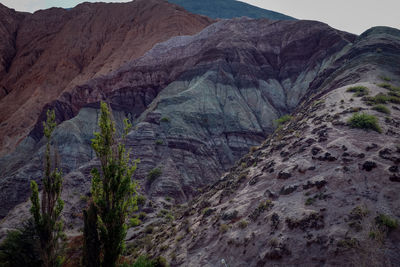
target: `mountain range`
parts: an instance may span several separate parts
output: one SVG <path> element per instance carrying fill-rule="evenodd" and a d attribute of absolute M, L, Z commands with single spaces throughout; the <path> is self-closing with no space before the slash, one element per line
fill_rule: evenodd
<path fill-rule="evenodd" d="M 66 202 L 63 216 L 69 238 L 79 237 L 82 224 L 82 211 L 90 194 L 91 169 L 100 164 L 91 147 L 92 133 L 98 130 L 99 102 L 106 101 L 112 109 L 118 131 L 122 131 L 124 117 L 135 125 L 126 137 L 125 144 L 140 161 L 134 178 L 140 183 L 139 193 L 147 197 L 147 202 L 139 211 L 147 214 L 141 225 L 129 229 L 127 239 L 127 257 L 133 258 L 140 254 L 162 255 L 174 266 L 219 266 L 222 259 L 230 266 L 400 266 L 400 230 L 384 223 L 390 221 L 397 222 L 400 217 L 400 128 L 400 30 L 387 27 L 373 27 L 359 36 L 335 29 L 321 22 L 300 20 L 235 1 L 183 1 L 138 0 L 127 3 L 83 3 L 70 10 L 55 8 L 29 13 L 18 12 L 0 5 L 0 111 L 0 218 L 0 235 L 20 224 L 29 214 L 29 181 L 33 179 L 40 183 L 45 147 L 42 124 L 48 109 L 55 109 L 57 124 L 52 144 L 58 151 L 64 176 L 63 198 Z M 373 123 L 354 123 L 360 116 Z M 157 177 L 149 180 L 149 173 L 156 173 Z"/>

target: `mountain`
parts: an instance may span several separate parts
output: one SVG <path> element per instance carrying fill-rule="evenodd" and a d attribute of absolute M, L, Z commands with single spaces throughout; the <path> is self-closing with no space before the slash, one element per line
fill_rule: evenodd
<path fill-rule="evenodd" d="M 189 14 L 181 8 L 158 0 L 144 1 L 140 0 L 127 3 L 106 4 L 102 3 L 83 3 L 70 10 L 55 8 L 38 11 L 33 14 L 15 12 L 2 6 L 2 31 L 5 37 L 0 44 L 0 56 L 2 60 L 0 82 L 0 154 L 4 154 L 13 150 L 31 130 L 45 104 L 52 101 L 64 92 L 88 80 L 114 71 L 129 61 L 141 56 L 157 43 L 165 41 L 174 36 L 194 34 L 211 24 L 212 20 L 205 17 Z"/>
<path fill-rule="evenodd" d="M 228 19 L 245 16 L 251 18 L 265 18 L 273 20 L 295 20 L 292 17 L 276 12 L 264 9 L 254 6 L 248 4 L 240 1 L 232 0 L 205 0 L 201 1 L 191 0 L 168 0 L 168 2 L 176 4 L 183 7 L 190 12 L 207 16 L 211 18 L 219 18 Z"/>
<path fill-rule="evenodd" d="M 243 18 L 215 23 L 194 36 L 176 37 L 155 46 L 142 57 L 126 65 L 114 73 L 90 80 L 65 93 L 44 107 L 35 126 L 26 139 L 11 153 L 0 160 L 0 165 L 3 169 L 0 198 L 4 204 L 0 212 L 4 214 L 17 202 L 27 198 L 29 191 L 28 180 L 40 176 L 41 170 L 38 166 L 44 150 L 42 138 L 42 122 L 49 107 L 55 109 L 59 121 L 65 121 L 56 132 L 54 138 L 63 162 L 63 171 L 66 175 L 94 158 L 90 144 L 90 140 L 97 123 L 98 104 L 100 100 L 108 100 L 117 118 L 127 116 L 134 120 L 136 128 L 127 138 L 128 145 L 133 149 L 134 156 L 141 159 L 141 166 L 137 172 L 138 178 L 144 181 L 148 172 L 160 166 L 164 174 L 154 183 L 143 187 L 150 196 L 168 195 L 182 201 L 191 199 L 199 188 L 213 182 L 253 146 L 257 145 L 274 130 L 273 121 L 281 116 L 294 110 L 299 101 L 310 89 L 310 85 L 326 67 L 325 62 L 351 42 L 355 36 L 337 31 L 322 23 L 303 21 L 286 21 L 252 20 Z M 282 45 L 281 39 L 287 40 Z"/>
<path fill-rule="evenodd" d="M 40 181 L 44 148 L 42 123 L 48 109 L 54 109 L 59 124 L 54 132 L 53 145 L 58 151 L 64 176 L 63 198 L 66 204 L 63 214 L 68 236 L 75 237 L 81 235 L 82 211 L 90 197 L 90 170 L 100 164 L 90 146 L 97 124 L 100 100 L 110 104 L 117 127 L 121 132 L 124 117 L 130 118 L 134 126 L 125 139 L 127 148 L 132 150 L 132 157 L 141 159 L 134 177 L 140 185 L 139 192 L 148 199 L 138 212 L 146 212 L 141 225 L 128 229 L 126 259 L 132 259 L 141 254 L 166 257 L 172 266 L 218 266 L 222 259 L 230 266 L 328 266 L 339 265 L 398 266 L 400 234 L 396 221 L 400 219 L 399 178 L 400 151 L 398 142 L 400 133 L 400 30 L 386 27 L 374 27 L 359 36 L 340 31 L 316 21 L 255 19 L 245 17 L 214 21 L 205 17 L 191 14 L 173 4 L 155 0 L 148 6 L 149 1 L 139 1 L 126 4 L 83 4 L 69 11 L 49 9 L 38 25 L 53 13 L 58 19 L 58 12 L 77 12 L 84 9 L 97 14 L 107 13 L 107 25 L 120 19 L 120 12 L 106 13 L 107 9 L 136 7 L 132 19 L 143 18 L 135 27 L 142 30 L 132 35 L 133 41 L 138 35 L 142 41 L 164 39 L 143 48 L 143 53 L 121 61 L 125 51 L 113 46 L 126 38 L 113 32 L 106 41 L 109 51 L 117 51 L 115 70 L 80 79 L 44 100 L 39 90 L 30 97 L 38 104 L 33 122 L 19 126 L 20 138 L 14 149 L 0 158 L 0 237 L 29 216 L 29 179 Z M 38 16 L 6 10 L 16 26 L 7 39 L 18 35 L 26 16 Z M 32 114 L 25 104 L 13 103 L 7 94 L 0 103 L 23 106 L 15 110 L 22 118 Z M 73 35 L 77 44 L 105 32 L 99 30 L 100 34 Z M 12 120 L 2 124 L 0 130 L 7 133 L 16 126 L 7 126 Z M 63 77 L 60 72 L 49 71 L 42 66 L 47 76 Z M 55 55 L 48 55 L 48 63 L 60 56 L 52 50 Z M 174 20 L 177 14 L 192 24 Z M 153 179 L 147 177 L 156 171 L 160 174 Z M 132 41 L 127 41 L 123 47 L 128 50 Z M 155 31 L 151 25 L 160 25 L 160 31 Z M 33 46 L 44 39 L 35 40 L 29 43 Z M 71 29 L 63 38 L 75 34 Z M 75 33 L 84 26 L 76 24 Z M 186 26 L 186 33 L 176 30 Z M 159 32 L 170 32 L 171 36 L 163 35 Z M 64 54 L 63 60 L 68 62 L 69 56 Z"/>

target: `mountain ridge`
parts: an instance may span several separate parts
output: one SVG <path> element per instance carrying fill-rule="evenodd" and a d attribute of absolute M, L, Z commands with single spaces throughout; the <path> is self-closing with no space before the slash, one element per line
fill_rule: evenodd
<path fill-rule="evenodd" d="M 217 19 L 218 18 L 224 19 L 228 19 L 245 16 L 251 18 L 265 18 L 275 20 L 295 20 L 295 18 L 273 11 L 260 8 L 240 1 L 232 0 L 205 0 L 201 1 L 189 0 L 167 0 L 168 2 L 176 4 L 183 7 L 190 12 L 197 14 L 205 15 L 211 18 Z"/>

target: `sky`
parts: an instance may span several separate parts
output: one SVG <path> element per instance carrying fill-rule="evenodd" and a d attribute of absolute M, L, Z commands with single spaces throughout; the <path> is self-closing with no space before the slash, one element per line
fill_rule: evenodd
<path fill-rule="evenodd" d="M 279 12 L 300 19 L 306 19 L 322 21 L 337 29 L 359 34 L 373 26 L 390 26 L 400 29 L 400 0 L 304 0 L 241 0 L 244 2 L 267 9 Z M 52 7 L 61 7 L 68 8 L 73 7 L 84 1 L 80 0 L 0 0 L 0 3 L 20 11 L 24 11 L 33 12 L 39 9 L 44 9 Z M 107 0 L 103 2 L 127 2 L 130 0 Z M 94 0 L 87 0 L 87 2 L 97 2 Z"/>

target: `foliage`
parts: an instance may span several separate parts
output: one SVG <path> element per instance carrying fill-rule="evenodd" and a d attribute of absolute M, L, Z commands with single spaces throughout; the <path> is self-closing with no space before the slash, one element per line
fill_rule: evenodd
<path fill-rule="evenodd" d="M 151 184 L 159 177 L 162 175 L 162 171 L 158 168 L 155 168 L 153 169 L 148 173 L 147 178 L 148 183 Z"/>
<path fill-rule="evenodd" d="M 155 144 L 158 145 L 162 145 L 163 144 L 163 140 L 159 139 L 155 141 Z"/>
<path fill-rule="evenodd" d="M 369 129 L 376 131 L 380 133 L 382 132 L 382 131 L 378 123 L 378 119 L 375 116 L 362 113 L 355 113 L 349 120 L 348 122 L 352 128 Z"/>
<path fill-rule="evenodd" d="M 101 246 L 98 234 L 97 227 L 97 223 L 98 211 L 96 206 L 91 202 L 88 209 L 83 211 L 84 217 L 84 233 L 83 256 L 83 265 L 87 267 L 95 267 L 100 266 L 100 258 Z"/>
<path fill-rule="evenodd" d="M 161 256 L 154 259 L 150 259 L 149 257 L 145 256 L 139 256 L 133 264 L 129 264 L 125 263 L 120 265 L 119 267 L 167 267 L 168 265 L 168 264 L 165 258 L 161 257 Z"/>
<path fill-rule="evenodd" d="M 386 94 L 380 93 L 373 97 L 368 97 L 364 98 L 367 104 L 371 105 L 378 104 L 385 104 L 389 102 L 397 104 L 400 104 L 400 97 L 396 95 L 398 94 L 397 93 L 389 92 L 389 94 Z"/>
<path fill-rule="evenodd" d="M 238 226 L 242 229 L 246 228 L 248 225 L 248 221 L 244 220 L 241 220 L 238 224 Z"/>
<path fill-rule="evenodd" d="M 120 255 L 124 248 L 124 240 L 126 235 L 127 227 L 125 223 L 128 213 L 137 210 L 137 197 L 136 190 L 137 184 L 132 179 L 133 174 L 137 167 L 138 159 L 131 164 L 129 154 L 122 143 L 116 141 L 115 131 L 115 124 L 111 118 L 111 114 L 106 103 L 102 102 L 99 121 L 100 132 L 94 133 L 95 137 L 92 141 L 92 147 L 100 161 L 101 170 L 94 168 L 91 173 L 92 175 L 92 186 L 91 190 L 93 201 L 98 213 L 96 224 L 101 245 L 101 253 L 103 256 L 101 260 L 101 266 L 108 267 L 115 267 Z M 125 127 L 122 139 L 124 139 L 132 125 L 125 119 L 124 121 Z"/>
<path fill-rule="evenodd" d="M 37 267 L 42 266 L 42 262 L 40 258 L 39 249 L 38 251 L 39 242 L 38 237 L 36 233 L 34 224 L 32 220 L 27 220 L 20 229 L 8 232 L 6 237 L 0 245 L 0 266 L 3 267 L 29 266 L 33 267 Z"/>
<path fill-rule="evenodd" d="M 372 109 L 385 114 L 389 114 L 391 113 L 389 107 L 388 109 L 385 105 L 379 104 L 375 106 Z"/>
<path fill-rule="evenodd" d="M 276 126 L 280 126 L 284 124 L 292 119 L 292 116 L 288 115 L 285 115 L 279 118 L 280 119 L 275 120 L 275 123 L 278 125 Z"/>
<path fill-rule="evenodd" d="M 378 77 L 381 79 L 387 82 L 390 82 L 392 79 L 388 77 L 381 75 L 383 76 Z"/>
<path fill-rule="evenodd" d="M 130 222 L 129 226 L 132 227 L 136 227 L 140 225 L 142 223 L 140 219 L 139 221 L 139 218 L 135 217 L 132 218 L 128 221 Z"/>
<path fill-rule="evenodd" d="M 63 231 L 63 224 L 60 218 L 61 213 L 63 209 L 64 203 L 60 198 L 62 189 L 62 175 L 58 168 L 58 162 L 56 153 L 53 153 L 55 157 L 52 163 L 51 158 L 51 136 L 56 126 L 55 119 L 55 111 L 47 110 L 47 120 L 43 123 L 44 129 L 44 134 L 47 140 L 45 155 L 45 168 L 43 180 L 43 190 L 41 204 L 39 198 L 39 191 L 37 183 L 35 181 L 31 181 L 31 189 L 32 193 L 30 198 L 32 205 L 30 211 L 33 217 L 36 233 L 38 234 L 40 242 L 40 255 L 44 266 L 59 266 L 63 263 L 63 258 L 60 254 L 62 249 L 62 242 L 58 242 L 65 237 Z"/>
<path fill-rule="evenodd" d="M 160 121 L 163 122 L 170 122 L 170 119 L 167 117 L 162 117 Z"/>
<path fill-rule="evenodd" d="M 351 87 L 346 90 L 346 92 L 350 92 L 354 93 L 354 96 L 359 97 L 363 96 L 368 95 L 369 91 L 367 87 L 363 86 L 353 86 L 355 87 Z"/>
<path fill-rule="evenodd" d="M 384 214 L 380 214 L 379 216 L 375 218 L 376 224 L 382 227 L 385 227 L 390 231 L 395 229 L 398 228 L 399 224 L 397 220 L 389 216 Z"/>

